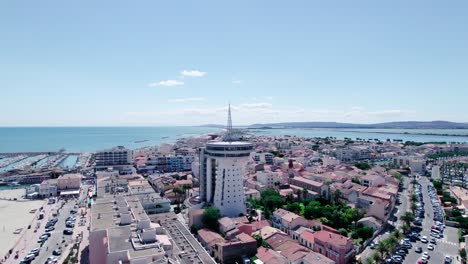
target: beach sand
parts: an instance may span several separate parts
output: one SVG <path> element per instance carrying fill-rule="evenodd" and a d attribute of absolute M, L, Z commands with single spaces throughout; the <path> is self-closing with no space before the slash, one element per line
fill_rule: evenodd
<path fill-rule="evenodd" d="M 9 199 L 14 200 L 12 199 L 17 198 L 17 200 L 24 200 L 23 196 L 25 195 L 26 191 L 24 188 L 19 188 L 21 189 L 2 190 L 0 190 L 0 199 Z"/>
<path fill-rule="evenodd" d="M 22 201 L 14 201 L 0 200 L 0 257 L 5 255 L 16 243 L 20 238 L 34 218 L 37 215 L 29 212 L 33 209 L 38 209 L 46 203 L 44 200 Z M 20 198 L 24 193 L 24 189 L 18 189 L 16 190 L 4 190 L 0 191 L 0 198 L 8 197 L 9 198 Z M 23 231 L 19 234 L 12 234 L 18 228 L 23 228 Z M 17 250 L 24 246 L 21 243 L 14 249 Z"/>

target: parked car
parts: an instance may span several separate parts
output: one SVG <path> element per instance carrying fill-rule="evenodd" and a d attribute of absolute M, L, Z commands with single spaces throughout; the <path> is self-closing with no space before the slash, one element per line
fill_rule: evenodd
<path fill-rule="evenodd" d="M 433 244 L 428 244 L 427 248 L 429 248 L 427 249 L 433 251 L 435 247 L 434 246 Z"/>

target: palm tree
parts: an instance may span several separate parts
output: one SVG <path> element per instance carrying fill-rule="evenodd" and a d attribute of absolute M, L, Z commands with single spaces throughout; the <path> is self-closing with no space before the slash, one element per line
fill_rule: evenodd
<path fill-rule="evenodd" d="M 411 211 L 414 213 L 416 211 L 417 207 L 415 203 L 412 203 L 411 206 Z"/>
<path fill-rule="evenodd" d="M 396 239 L 397 243 L 399 239 L 400 240 L 402 238 L 402 234 L 400 230 L 396 229 L 393 231 L 393 237 Z"/>
<path fill-rule="evenodd" d="M 182 188 L 184 192 L 184 201 L 187 197 L 190 189 L 192 189 L 192 186 L 189 184 L 184 184 L 182 187 Z"/>
<path fill-rule="evenodd" d="M 372 258 L 375 262 L 376 263 L 381 263 L 383 259 L 383 258 L 380 254 L 376 252 L 376 254 L 375 252 L 372 256 Z"/>
<path fill-rule="evenodd" d="M 182 194 L 184 194 L 184 190 L 182 188 L 176 187 L 172 189 L 174 190 L 173 191 L 176 197 L 176 203 L 180 204 L 181 203 L 180 199 Z"/>
<path fill-rule="evenodd" d="M 385 258 L 384 257 L 390 250 L 388 240 L 383 240 L 377 245 L 376 249 L 379 254 L 380 254 L 381 258 Z"/>
<path fill-rule="evenodd" d="M 405 223 L 405 224 L 402 225 L 402 229 L 404 234 L 407 234 L 409 232 L 410 228 L 410 226 L 409 225 Z"/>
<path fill-rule="evenodd" d="M 401 217 L 400 215 L 400 220 L 402 220 L 408 227 L 409 228 L 411 224 L 411 223 L 414 219 L 414 214 L 411 212 L 407 212 L 409 211 L 405 212 Z"/>

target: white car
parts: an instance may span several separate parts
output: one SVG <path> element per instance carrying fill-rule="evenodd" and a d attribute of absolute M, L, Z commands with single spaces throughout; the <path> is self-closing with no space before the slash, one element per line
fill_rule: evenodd
<path fill-rule="evenodd" d="M 51 256 L 49 257 L 48 258 L 46 262 L 49 263 L 57 263 L 58 262 L 58 258 Z"/>
<path fill-rule="evenodd" d="M 433 244 L 428 244 L 427 249 L 433 251 L 435 247 L 434 246 Z"/>
<path fill-rule="evenodd" d="M 40 248 L 34 248 L 36 249 L 32 249 L 29 254 L 35 254 L 33 255 L 38 256 L 40 251 Z"/>
<path fill-rule="evenodd" d="M 422 254 L 422 258 L 430 259 L 430 257 L 428 253 L 429 252 L 423 252 Z"/>
<path fill-rule="evenodd" d="M 36 255 L 34 254 L 30 254 L 26 255 L 23 259 L 24 262 L 30 262 L 35 259 Z"/>
<path fill-rule="evenodd" d="M 423 243 L 428 243 L 428 241 L 427 236 L 423 236 L 420 241 Z"/>

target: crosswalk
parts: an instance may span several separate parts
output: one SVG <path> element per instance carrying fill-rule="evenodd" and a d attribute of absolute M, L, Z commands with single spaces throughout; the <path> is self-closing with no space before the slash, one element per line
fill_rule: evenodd
<path fill-rule="evenodd" d="M 455 246 L 457 245 L 457 243 L 449 241 L 448 241 L 445 239 L 437 239 L 437 241 L 436 239 L 437 243 L 443 243 Z"/>

